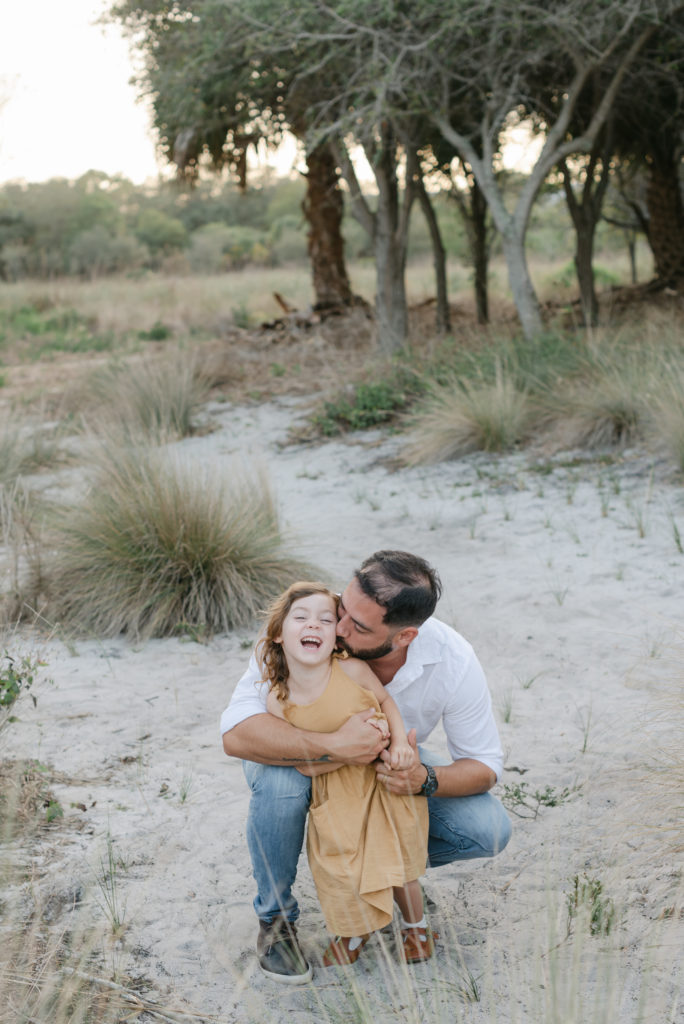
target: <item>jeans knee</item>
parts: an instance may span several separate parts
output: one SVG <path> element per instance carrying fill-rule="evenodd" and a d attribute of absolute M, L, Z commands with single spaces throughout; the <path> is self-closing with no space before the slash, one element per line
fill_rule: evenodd
<path fill-rule="evenodd" d="M 258 800 L 264 800 L 273 805 L 275 809 L 280 801 L 294 801 L 308 807 L 311 793 L 311 780 L 292 767 L 265 765 L 248 761 L 243 761 L 243 768 L 245 776 L 252 792 L 252 797 Z"/>
<path fill-rule="evenodd" d="M 430 818 L 429 859 L 433 866 L 459 860 L 494 857 L 504 849 L 510 839 L 512 828 L 510 820 L 501 803 L 488 793 L 460 798 L 428 798 Z"/>
<path fill-rule="evenodd" d="M 497 855 L 507 846 L 512 834 L 512 824 L 508 815 L 502 806 L 498 804 L 499 813 L 496 818 L 492 823 L 491 838 L 491 844 L 485 855 L 492 857 Z"/>
<path fill-rule="evenodd" d="M 503 850 L 507 845 L 512 835 L 512 823 L 510 817 L 504 811 L 502 817 L 498 850 L 499 851 Z"/>

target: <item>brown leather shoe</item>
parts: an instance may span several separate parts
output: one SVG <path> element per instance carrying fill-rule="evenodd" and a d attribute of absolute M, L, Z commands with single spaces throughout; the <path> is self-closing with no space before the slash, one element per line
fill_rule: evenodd
<path fill-rule="evenodd" d="M 350 937 L 337 936 L 330 941 L 324 952 L 322 961 L 324 966 L 345 966 L 354 963 L 358 958 L 362 949 L 370 937 L 370 933 L 361 937 L 361 943 L 353 949 L 349 949 Z"/>
<path fill-rule="evenodd" d="M 428 927 L 422 927 L 416 928 L 410 927 L 401 929 L 403 944 L 403 953 L 406 963 L 416 963 L 430 959 L 434 953 L 434 939 L 439 937 Z"/>

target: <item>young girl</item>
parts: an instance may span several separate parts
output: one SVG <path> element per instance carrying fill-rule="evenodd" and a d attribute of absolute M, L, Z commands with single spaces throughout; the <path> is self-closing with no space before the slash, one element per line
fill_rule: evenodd
<path fill-rule="evenodd" d="M 328 930 L 333 934 L 322 959 L 325 966 L 354 963 L 371 933 L 392 921 L 394 898 L 403 914 L 404 957 L 409 963 L 430 958 L 434 949 L 433 938 L 424 920 L 421 888 L 417 879 L 427 865 L 428 802 L 420 797 L 392 795 L 378 782 L 374 766 L 328 764 L 311 766 L 304 774 L 312 775 L 312 798 L 307 836 L 308 858 Z M 269 687 L 267 710 L 302 729 L 320 732 L 336 731 L 354 712 L 375 708 L 374 726 L 390 738 L 389 755 L 394 768 L 408 768 L 413 758 L 399 710 L 369 666 L 359 660 L 335 655 L 338 598 L 320 583 L 294 583 L 271 607 L 265 633 L 256 651 Z"/>

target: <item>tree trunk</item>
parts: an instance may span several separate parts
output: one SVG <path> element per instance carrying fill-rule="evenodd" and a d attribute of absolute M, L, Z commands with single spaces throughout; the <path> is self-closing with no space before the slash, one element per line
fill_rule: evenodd
<path fill-rule="evenodd" d="M 309 225 L 308 240 L 308 250 L 311 266 L 316 308 L 321 308 L 350 303 L 352 294 L 344 258 L 344 242 L 341 230 L 343 214 L 343 198 L 339 186 L 339 178 L 335 158 L 328 145 L 322 144 L 307 155 L 307 192 L 302 204 L 303 211 Z"/>
<path fill-rule="evenodd" d="M 405 260 L 395 244 L 393 232 L 390 236 L 379 225 L 375 241 L 376 279 L 376 309 L 378 346 L 383 353 L 390 355 L 395 353 L 403 347 L 406 342 L 408 334 L 408 322 L 405 286 Z"/>
<path fill-rule="evenodd" d="M 374 239 L 376 270 L 376 314 L 379 349 L 387 354 L 391 354 L 402 348 L 408 336 L 408 320 L 405 285 L 406 238 L 401 237 L 399 221 L 399 202 L 394 153 L 388 148 L 373 168 L 379 190 Z"/>
<path fill-rule="evenodd" d="M 374 140 L 366 151 L 378 188 L 377 211 L 375 217 L 374 243 L 376 266 L 376 307 L 378 348 L 386 354 L 393 354 L 405 345 L 408 335 L 408 318 L 405 287 L 405 269 L 411 206 L 416 194 L 414 177 L 416 154 L 412 149 L 407 151 L 406 183 L 401 205 L 397 175 L 397 144 L 391 124 L 385 123 L 381 127 L 379 144 Z"/>
<path fill-rule="evenodd" d="M 449 332 L 451 328 L 446 271 L 446 255 L 436 215 L 423 181 L 422 176 L 416 184 L 418 197 L 429 229 L 431 238 L 436 288 L 436 328 L 438 333 L 445 334 Z"/>
<path fill-rule="evenodd" d="M 580 294 L 580 299 L 585 327 L 597 326 L 599 321 L 599 306 L 595 288 L 593 265 L 593 251 L 596 222 L 589 222 L 584 218 L 580 218 L 575 225 L 576 231 L 576 245 L 574 259 Z"/>
<path fill-rule="evenodd" d="M 651 165 L 646 197 L 649 216 L 648 240 L 653 253 L 657 277 L 662 284 L 672 286 L 684 281 L 684 211 L 679 180 L 679 164 L 672 152 L 665 156 L 656 158 Z"/>
<path fill-rule="evenodd" d="M 508 226 L 508 230 L 501 232 L 511 291 L 524 335 L 527 340 L 532 340 L 543 331 L 543 323 L 536 293 L 528 269 L 525 250 L 525 230 L 516 225 L 512 217 L 513 222 Z"/>
<path fill-rule="evenodd" d="M 473 180 L 471 191 L 471 214 L 470 218 L 471 230 L 471 246 L 474 274 L 474 289 L 476 308 L 477 322 L 482 325 L 489 323 L 488 300 L 488 276 L 489 246 L 487 220 L 487 202 L 477 182 Z"/>
<path fill-rule="evenodd" d="M 470 258 L 473 268 L 473 281 L 477 320 L 479 324 L 488 324 L 488 273 L 489 251 L 489 231 L 487 223 L 488 203 L 470 167 L 463 158 L 459 158 L 468 187 L 462 191 L 451 176 L 451 195 L 457 206 L 466 232 L 470 253 Z"/>
<path fill-rule="evenodd" d="M 599 305 L 596 293 L 593 266 L 593 252 L 596 228 L 600 219 L 605 195 L 608 186 L 613 149 L 611 125 L 609 121 L 606 130 L 595 143 L 589 155 L 579 201 L 573 187 L 573 178 L 565 160 L 560 162 L 567 205 L 575 228 L 575 251 L 574 260 L 580 293 L 584 325 L 588 327 L 597 326 L 599 321 Z M 597 168 L 600 163 L 600 174 L 597 175 Z"/>
<path fill-rule="evenodd" d="M 630 266 L 631 284 L 636 285 L 638 281 L 636 254 L 636 234 L 632 232 L 630 233 L 626 233 L 626 241 L 628 252 Z"/>

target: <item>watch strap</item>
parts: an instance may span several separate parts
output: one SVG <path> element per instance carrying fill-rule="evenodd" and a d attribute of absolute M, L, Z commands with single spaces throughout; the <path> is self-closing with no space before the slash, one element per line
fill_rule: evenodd
<path fill-rule="evenodd" d="M 433 767 L 422 762 L 421 762 L 427 773 L 426 778 L 419 791 L 419 795 L 432 796 L 438 787 L 438 781 Z"/>

